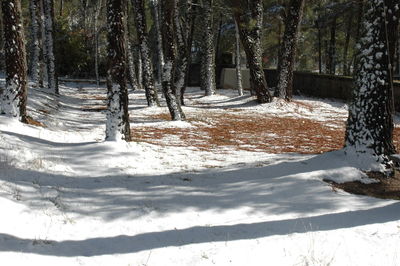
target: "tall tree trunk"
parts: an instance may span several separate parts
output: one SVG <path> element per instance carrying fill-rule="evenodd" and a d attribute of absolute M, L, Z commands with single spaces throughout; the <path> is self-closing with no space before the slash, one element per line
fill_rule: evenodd
<path fill-rule="evenodd" d="M 304 0 L 291 0 L 287 11 L 285 23 L 285 29 L 282 43 L 280 49 L 279 64 L 278 74 L 277 95 L 281 98 L 289 101 L 292 99 L 293 91 L 293 74 L 296 55 L 297 44 L 299 28 L 301 22 L 304 4 Z"/>
<path fill-rule="evenodd" d="M 178 9 L 182 11 L 182 13 L 175 12 L 175 25 L 177 37 L 177 48 L 178 54 L 175 80 L 177 96 L 180 101 L 181 105 L 183 104 L 183 94 L 185 91 L 188 72 L 189 65 L 190 61 L 192 41 L 192 29 L 193 19 L 192 8 L 193 8 L 191 0 L 178 0 Z"/>
<path fill-rule="evenodd" d="M 144 5 L 144 0 L 132 0 L 132 4 L 135 15 L 136 27 L 139 44 L 142 62 L 143 80 L 146 94 L 146 98 L 149 106 L 159 106 L 159 101 L 156 88 L 155 88 L 153 75 L 152 64 L 150 56 L 150 52 L 148 42 L 148 37 L 146 23 L 146 19 Z"/>
<path fill-rule="evenodd" d="M 57 94 L 59 93 L 57 77 L 56 72 L 56 62 L 54 50 L 54 11 L 53 0 L 43 0 L 44 14 L 45 39 L 46 52 L 45 57 L 47 69 L 47 74 L 48 88 Z"/>
<path fill-rule="evenodd" d="M 239 30 L 236 20 L 235 22 L 235 32 L 236 50 L 235 54 L 236 60 L 236 85 L 238 92 L 239 96 L 241 96 L 244 94 L 243 91 L 242 79 L 241 70 L 241 60 L 240 43 L 240 39 Z"/>
<path fill-rule="evenodd" d="M 39 26 L 41 35 L 40 42 L 41 51 L 40 56 L 40 77 L 39 84 L 42 89 L 45 85 L 44 82 L 47 82 L 48 78 L 47 69 L 47 59 L 46 54 L 47 56 L 46 41 L 46 35 L 45 24 L 45 17 L 43 0 L 39 0 L 40 14 Z"/>
<path fill-rule="evenodd" d="M 132 48 L 131 42 L 131 38 L 130 28 L 128 23 L 129 13 L 129 8 L 128 1 L 126 1 L 126 10 L 124 20 L 125 36 L 126 48 L 127 68 L 127 79 L 130 86 L 133 90 L 139 89 L 138 88 L 135 67 Z"/>
<path fill-rule="evenodd" d="M 95 62 L 95 71 L 96 83 L 98 87 L 100 85 L 99 68 L 99 27 L 98 22 L 101 11 L 103 7 L 103 1 L 105 0 L 99 0 L 99 5 L 95 5 L 94 29 L 94 42 L 95 48 L 94 52 Z"/>
<path fill-rule="evenodd" d="M 354 39 L 357 44 L 360 40 L 361 30 L 363 22 L 364 7 L 364 1 L 366 0 L 360 0 L 358 3 L 357 16 L 358 16 L 356 28 L 356 34 L 354 38 Z M 356 68 L 356 67 L 358 64 L 357 59 L 358 61 L 359 55 L 357 54 L 358 50 L 356 48 L 356 52 L 354 54 L 352 62 L 353 66 L 353 72 L 355 72 Z"/>
<path fill-rule="evenodd" d="M 322 74 L 322 31 L 320 26 L 318 24 L 318 60 L 319 74 Z"/>
<path fill-rule="evenodd" d="M 108 46 L 108 65 L 107 78 L 108 100 L 106 132 L 106 140 L 130 140 L 130 129 L 128 107 L 128 95 L 126 83 L 126 62 L 124 27 L 123 19 L 124 13 L 124 0 L 107 0 L 107 6 Z"/>
<path fill-rule="evenodd" d="M 397 37 L 397 29 L 399 21 L 400 12 L 399 5 L 397 0 L 377 0 L 366 3 L 365 21 L 362 36 L 359 42 L 359 54 L 358 64 L 356 69 L 354 99 L 350 106 L 346 134 L 346 152 L 357 156 L 362 161 L 366 163 L 370 163 L 365 170 L 384 170 L 382 166 L 387 166 L 391 164 L 388 155 L 396 152 L 393 143 L 393 114 L 394 108 L 392 70 L 393 72 L 392 62 L 394 51 L 394 44 Z"/>
<path fill-rule="evenodd" d="M 176 55 L 176 33 L 174 27 L 174 18 L 177 4 L 176 0 L 161 0 L 162 20 L 162 31 L 163 49 L 165 60 L 165 64 L 163 70 L 163 80 L 162 85 L 164 94 L 171 116 L 172 120 L 184 120 L 185 116 L 183 112 L 181 107 L 180 102 L 177 97 L 176 88 L 174 83 L 175 79 Z"/>
<path fill-rule="evenodd" d="M 189 82 L 189 78 L 190 68 L 192 60 L 192 48 L 193 42 L 194 32 L 196 17 L 195 7 L 196 6 L 192 5 L 191 12 L 190 14 L 189 12 L 189 23 L 186 25 L 190 28 L 188 29 L 187 44 L 187 51 L 188 55 L 187 60 L 187 65 L 186 69 L 184 85 L 181 87 L 180 92 L 180 99 L 181 105 L 184 105 L 184 94 L 185 92 Z M 196 1 L 191 2 L 193 5 Z"/>
<path fill-rule="evenodd" d="M 161 31 L 159 15 L 160 11 L 159 0 L 153 0 L 152 3 L 152 11 L 154 23 L 155 25 L 156 33 L 157 39 L 156 37 L 157 45 L 157 52 L 158 60 L 157 65 L 158 83 L 160 83 L 161 85 L 162 79 L 162 74 L 164 63 L 164 57 L 162 47 L 162 35 Z"/>
<path fill-rule="evenodd" d="M 203 75 L 200 77 L 204 79 L 202 83 L 204 91 L 206 96 L 214 95 L 216 93 L 215 68 L 215 47 L 214 43 L 213 22 L 213 0 L 203 0 L 203 17 L 205 25 L 204 26 L 204 42 L 202 46 L 203 52 L 203 58 L 202 62 L 203 66 Z"/>
<path fill-rule="evenodd" d="M 261 34 L 263 15 L 263 0 L 255 0 L 248 3 L 250 9 L 249 12 L 240 8 L 234 8 L 234 13 L 235 19 L 238 24 L 241 39 L 250 70 L 250 79 L 251 89 L 255 92 L 259 103 L 266 103 L 271 102 L 272 98 L 268 90 L 267 84 L 264 73 L 262 63 Z"/>
<path fill-rule="evenodd" d="M 332 22 L 330 30 L 331 34 L 330 39 L 328 50 L 328 57 L 327 70 L 328 74 L 334 75 L 336 72 L 336 35 L 337 21 L 337 17 L 334 17 L 333 21 Z"/>
<path fill-rule="evenodd" d="M 40 52 L 39 33 L 40 35 L 39 28 L 39 24 L 38 17 L 40 16 L 39 9 L 38 0 L 31 0 L 29 6 L 31 22 L 31 49 L 30 71 L 30 75 L 33 83 L 35 87 L 39 87 L 40 67 Z"/>
<path fill-rule="evenodd" d="M 6 87 L 1 96 L 1 111 L 8 116 L 19 118 L 22 123 L 27 121 L 26 107 L 27 95 L 27 70 L 25 48 L 25 43 L 20 0 L 2 0 L 2 6 L 4 33 L 4 45 L 6 69 Z"/>
<path fill-rule="evenodd" d="M 348 53 L 351 35 L 352 27 L 354 25 L 352 25 L 354 13 L 353 4 L 352 6 L 351 4 L 349 13 L 350 12 L 348 17 L 346 30 L 345 43 L 343 54 L 343 69 L 342 71 L 343 75 L 349 75 L 348 58 Z"/>

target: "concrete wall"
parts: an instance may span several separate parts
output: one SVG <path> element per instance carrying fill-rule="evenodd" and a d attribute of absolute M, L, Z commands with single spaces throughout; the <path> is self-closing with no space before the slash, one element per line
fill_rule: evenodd
<path fill-rule="evenodd" d="M 346 77 L 329 75 L 306 72 L 294 72 L 294 82 L 293 86 L 295 94 L 302 94 L 315 97 L 326 98 L 334 98 L 349 101 L 351 98 L 353 86 L 353 77 Z M 236 76 L 235 68 L 226 68 L 222 70 L 220 86 L 222 88 L 235 88 Z M 265 69 L 264 71 L 269 87 L 275 87 L 277 84 L 277 70 Z M 400 82 L 396 81 L 394 84 L 394 97 L 396 110 L 400 112 Z M 244 88 L 249 88 L 249 70 L 245 68 L 242 72 Z"/>

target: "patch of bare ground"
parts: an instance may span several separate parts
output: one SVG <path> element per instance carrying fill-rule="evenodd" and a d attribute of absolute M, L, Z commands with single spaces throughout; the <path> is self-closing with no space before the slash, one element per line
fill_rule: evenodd
<path fill-rule="evenodd" d="M 333 189 L 341 189 L 349 193 L 360 195 L 372 196 L 373 197 L 385 199 L 391 199 L 400 200 L 400 171 L 396 170 L 393 176 L 387 176 L 381 173 L 375 172 L 368 172 L 367 175 L 371 178 L 375 179 L 379 181 L 378 183 L 366 184 L 362 183 L 358 181 L 342 183 L 342 184 L 335 183 L 331 181 L 325 181 L 331 184 Z"/>
<path fill-rule="evenodd" d="M 82 111 L 87 112 L 98 112 L 105 111 L 107 110 L 107 106 L 101 105 L 94 105 L 90 106 L 83 106 L 81 109 Z"/>
<path fill-rule="evenodd" d="M 33 119 L 33 118 L 28 116 L 26 119 L 26 123 L 30 125 L 38 126 L 39 127 L 44 127 L 42 128 L 46 127 L 43 123 Z"/>
<path fill-rule="evenodd" d="M 228 112 L 226 113 L 209 113 L 188 118 L 188 122 L 196 126 L 191 128 L 159 128 L 146 126 L 136 127 L 132 132 L 132 141 L 141 141 L 159 145 L 183 147 L 191 146 L 196 149 L 203 150 L 211 150 L 227 148 L 232 148 L 237 150 L 256 151 L 261 151 L 271 153 L 287 153 L 316 154 L 339 149 L 343 146 L 344 134 L 344 126 L 343 122 L 338 122 L 342 127 L 333 127 L 325 125 L 324 123 L 302 118 L 278 117 L 265 116 L 258 114 L 254 115 L 244 114 L 233 114 Z M 151 116 L 151 119 L 160 120 L 170 120 L 169 114 L 159 114 Z"/>

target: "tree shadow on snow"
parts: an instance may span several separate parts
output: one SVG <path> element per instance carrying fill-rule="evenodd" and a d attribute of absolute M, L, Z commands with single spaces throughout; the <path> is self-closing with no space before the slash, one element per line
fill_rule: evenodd
<path fill-rule="evenodd" d="M 113 237 L 95 238 L 80 240 L 53 241 L 47 240 L 39 243 L 34 239 L 25 239 L 6 234 L 0 233 L 0 252 L 4 252 L 11 251 L 36 254 L 67 257 L 84 256 L 88 257 L 93 256 L 116 254 L 124 254 L 169 247 L 178 247 L 186 245 L 216 242 L 225 242 L 239 240 L 245 240 L 278 235 L 284 235 L 296 233 L 305 233 L 309 232 L 333 230 L 377 223 L 383 223 L 393 221 L 400 219 L 400 203 L 394 203 L 388 206 L 356 211 L 322 215 L 312 217 L 263 222 L 247 224 L 224 225 L 218 226 L 197 226 L 184 229 L 178 229 L 156 232 L 145 233 L 131 236 L 125 235 L 121 235 Z"/>

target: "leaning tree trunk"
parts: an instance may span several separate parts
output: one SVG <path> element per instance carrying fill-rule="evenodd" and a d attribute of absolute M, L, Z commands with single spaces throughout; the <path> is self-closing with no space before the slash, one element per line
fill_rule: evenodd
<path fill-rule="evenodd" d="M 251 89 L 255 92 L 259 103 L 267 103 L 272 101 L 272 98 L 268 90 L 267 84 L 264 73 L 262 63 L 261 37 L 261 33 L 263 17 L 263 4 L 262 0 L 254 0 L 249 3 L 249 14 L 244 13 L 246 10 L 238 9 L 234 9 L 234 13 L 235 19 L 238 24 L 240 36 L 247 59 L 250 70 L 250 77 Z"/>
<path fill-rule="evenodd" d="M 39 13 L 40 8 L 38 4 L 38 0 L 31 0 L 29 6 L 31 22 L 31 49 L 30 71 L 30 75 L 33 83 L 35 87 L 39 87 L 40 71 L 40 42 L 39 38 L 40 34 L 39 27 L 39 21 L 40 11 Z"/>
<path fill-rule="evenodd" d="M 215 47 L 214 43 L 213 22 L 213 10 L 212 8 L 213 4 L 213 0 L 204 0 L 203 3 L 203 16 L 205 25 L 204 26 L 204 42 L 202 46 L 204 59 L 202 60 L 203 68 L 203 75 L 200 76 L 204 81 L 200 83 L 204 86 L 202 89 L 205 90 L 205 95 L 207 96 L 214 95 L 216 92 L 215 69 Z"/>
<path fill-rule="evenodd" d="M 397 37 L 398 18 L 400 14 L 398 0 L 375 0 L 366 2 L 365 22 L 362 35 L 358 46 L 360 49 L 357 68 L 356 69 L 354 99 L 350 106 L 346 134 L 346 153 L 356 155 L 362 162 L 371 164 L 361 166 L 367 170 L 384 170 L 382 166 L 386 166 L 390 165 L 390 160 L 388 156 L 396 152 L 393 143 L 393 119 L 394 101 L 393 96 L 392 63 L 394 52 L 394 44 Z"/>
<path fill-rule="evenodd" d="M 301 22 L 304 4 L 304 0 L 290 0 L 288 11 L 286 15 L 285 26 L 285 30 L 282 43 L 280 49 L 278 76 L 278 82 L 276 90 L 276 94 L 281 98 L 289 101 L 292 99 L 293 91 L 293 75 L 296 53 L 298 36 L 299 28 Z"/>
<path fill-rule="evenodd" d="M 131 0 L 135 16 L 136 27 L 139 45 L 140 53 L 142 61 L 143 81 L 145 89 L 148 106 L 159 106 L 159 101 L 156 88 L 155 88 L 153 75 L 152 64 L 150 56 L 150 52 L 148 42 L 148 36 L 147 32 L 145 11 L 144 4 L 144 0 Z"/>
<path fill-rule="evenodd" d="M 2 5 L 4 33 L 4 46 L 6 69 L 6 86 L 1 96 L 1 111 L 8 116 L 19 118 L 21 122 L 27 122 L 26 108 L 27 94 L 27 70 L 25 48 L 25 42 L 24 35 L 20 0 L 3 0 Z"/>
<path fill-rule="evenodd" d="M 190 61 L 192 41 L 192 31 L 193 19 L 194 17 L 192 13 L 193 8 L 191 0 L 178 0 L 179 10 L 182 10 L 182 14 L 179 14 L 179 12 L 175 11 L 175 24 L 177 39 L 178 54 L 175 80 L 177 96 L 180 101 L 180 104 L 184 104 L 183 95 L 185 91 L 189 65 Z"/>
<path fill-rule="evenodd" d="M 239 96 L 241 96 L 244 94 L 243 90 L 241 70 L 241 62 L 240 43 L 240 38 L 238 26 L 235 20 L 235 31 L 236 49 L 236 54 L 235 52 L 236 62 L 236 85 L 238 92 Z"/>
<path fill-rule="evenodd" d="M 107 0 L 108 51 L 108 66 L 107 77 L 108 99 L 106 134 L 106 140 L 130 140 L 130 129 L 128 107 L 128 97 L 126 75 L 126 66 L 124 26 L 123 20 L 124 8 L 123 0 Z"/>
<path fill-rule="evenodd" d="M 174 83 L 175 79 L 176 52 L 176 33 L 174 29 L 174 13 L 176 10 L 176 0 L 161 0 L 162 20 L 162 32 L 163 48 L 165 63 L 163 70 L 163 80 L 162 84 L 164 95 L 173 121 L 174 120 L 184 120 L 185 116 L 183 112 L 181 107 L 180 102 L 177 97 L 176 88 Z"/>
<path fill-rule="evenodd" d="M 56 63 L 54 45 L 54 4 L 53 0 L 43 0 L 44 18 L 45 38 L 46 54 L 44 55 L 47 67 L 47 74 L 48 88 L 54 91 L 57 95 L 59 92 L 56 71 Z"/>

